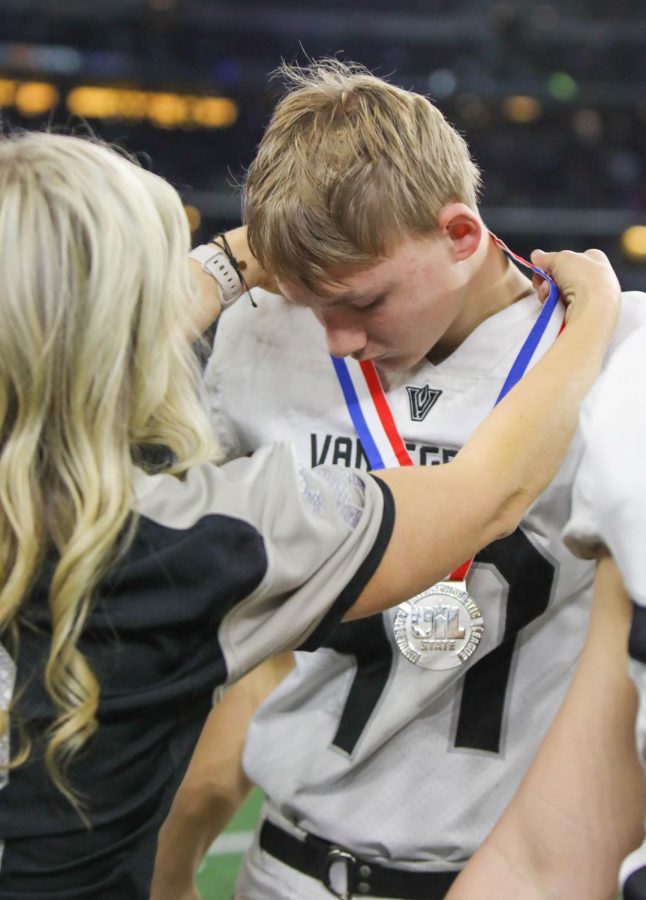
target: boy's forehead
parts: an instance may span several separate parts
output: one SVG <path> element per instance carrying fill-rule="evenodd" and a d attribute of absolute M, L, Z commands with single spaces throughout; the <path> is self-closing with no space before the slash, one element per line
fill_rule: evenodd
<path fill-rule="evenodd" d="M 357 303 L 370 299 L 374 292 L 373 288 L 367 285 L 363 287 L 358 286 L 350 287 L 347 283 L 323 284 L 317 285 L 312 289 L 296 282 L 278 280 L 277 283 L 283 296 L 290 302 L 298 305 L 313 306 L 320 308 L 330 308 Z"/>
<path fill-rule="evenodd" d="M 350 290 L 344 285 L 339 285 L 337 289 L 329 285 L 317 285 L 312 289 L 298 282 L 278 279 L 277 284 L 282 295 L 290 302 L 297 305 L 324 307 L 332 307 L 355 301 L 361 296 L 355 291 Z"/>
<path fill-rule="evenodd" d="M 302 305 L 322 307 L 326 308 L 356 303 L 371 299 L 376 291 L 381 292 L 388 289 L 392 280 L 392 273 L 389 272 L 388 259 L 382 259 L 369 266 L 336 267 L 329 270 L 329 281 L 319 282 L 310 287 L 287 278 L 276 280 L 281 292 L 290 302 Z"/>

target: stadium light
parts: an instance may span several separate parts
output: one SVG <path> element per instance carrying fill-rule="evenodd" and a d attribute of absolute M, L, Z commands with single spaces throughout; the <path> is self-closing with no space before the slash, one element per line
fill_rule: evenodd
<path fill-rule="evenodd" d="M 621 236 L 621 249 L 625 258 L 631 262 L 642 264 L 646 264 L 646 225 L 633 225 L 625 230 Z"/>
<path fill-rule="evenodd" d="M 79 86 L 70 91 L 67 98 L 67 107 L 71 113 L 86 118 L 123 119 L 135 121 L 148 120 L 157 127 L 166 128 L 195 127 L 210 128 L 226 128 L 234 124 L 239 114 L 238 104 L 231 99 L 223 97 L 194 95 L 97 86 Z"/>
<path fill-rule="evenodd" d="M 522 95 L 514 95 L 506 98 L 503 102 L 502 109 L 504 116 L 510 121 L 521 124 L 526 124 L 536 121 L 542 114 L 542 106 L 539 100 L 534 97 Z"/>
<path fill-rule="evenodd" d="M 17 110 L 26 117 L 38 116 L 50 111 L 58 104 L 60 97 L 58 90 L 54 85 L 44 82 L 25 82 L 17 86 L 13 102 Z"/>

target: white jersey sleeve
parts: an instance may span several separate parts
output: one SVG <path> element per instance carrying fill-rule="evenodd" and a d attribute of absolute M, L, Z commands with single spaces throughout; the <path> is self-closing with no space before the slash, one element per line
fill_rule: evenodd
<path fill-rule="evenodd" d="M 646 534 L 646 465 L 643 460 L 646 443 L 646 408 L 644 404 L 644 386 L 646 382 L 646 329 L 640 329 L 626 341 L 613 357 L 611 363 L 587 400 L 582 413 L 582 427 L 585 449 L 574 486 L 572 514 L 565 533 L 565 541 L 576 554 L 589 559 L 596 556 L 604 546 L 617 562 L 632 600 L 646 606 L 646 556 L 643 552 L 643 541 Z"/>
<path fill-rule="evenodd" d="M 644 386 L 646 382 L 646 329 L 640 329 L 618 350 L 585 406 L 582 417 L 585 450 L 574 486 L 572 514 L 565 532 L 565 541 L 577 555 L 593 558 L 606 550 L 613 556 L 633 604 L 633 616 L 629 640 L 630 672 L 639 693 L 639 708 L 636 733 L 642 763 L 646 766 L 646 555 L 643 550 L 646 533 L 646 464 L 643 457 L 646 444 L 646 407 L 644 403 Z M 646 897 L 646 842 L 624 861 L 620 877 L 625 897 L 640 900 Z"/>

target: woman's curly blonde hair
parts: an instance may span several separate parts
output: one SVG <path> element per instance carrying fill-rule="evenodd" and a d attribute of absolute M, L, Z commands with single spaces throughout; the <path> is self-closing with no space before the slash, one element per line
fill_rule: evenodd
<path fill-rule="evenodd" d="M 214 457 L 217 452 L 198 392 L 199 372 L 190 343 L 193 298 L 187 261 L 189 234 L 184 211 L 176 192 L 165 182 L 98 141 L 46 133 L 21 133 L 0 138 L 0 638 L 15 663 L 19 655 L 21 623 L 35 581 L 46 559 L 55 561 L 49 592 L 51 639 L 44 680 L 58 714 L 47 731 L 46 766 L 57 787 L 80 810 L 65 768 L 96 730 L 100 684 L 78 645 L 97 584 L 133 532 L 135 520 L 131 512 L 133 468 L 143 464 L 143 445 L 164 445 L 172 456 L 171 472 L 180 473 L 193 463 Z M 30 743 L 25 734 L 10 766 L 21 764 L 30 754 Z M 7 744 L 12 707 L 3 710 L 0 731 Z"/>

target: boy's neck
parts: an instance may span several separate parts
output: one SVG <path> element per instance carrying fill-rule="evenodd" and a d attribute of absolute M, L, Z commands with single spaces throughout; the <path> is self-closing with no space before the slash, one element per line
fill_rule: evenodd
<path fill-rule="evenodd" d="M 440 362 L 451 354 L 486 319 L 517 301 L 531 294 L 533 290 L 530 278 L 521 271 L 492 240 L 489 240 L 482 260 L 476 270 L 474 276 L 464 288 L 468 293 L 461 313 L 439 342 L 432 348 L 427 357 L 433 363 Z"/>

